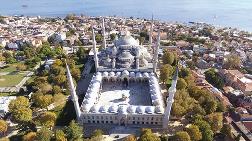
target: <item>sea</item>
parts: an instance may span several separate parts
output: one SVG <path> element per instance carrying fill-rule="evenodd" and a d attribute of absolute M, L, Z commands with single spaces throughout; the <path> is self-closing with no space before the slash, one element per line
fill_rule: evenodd
<path fill-rule="evenodd" d="M 252 0 L 0 0 L 0 15 L 21 15 L 30 16 L 53 17 L 65 17 L 66 15 L 71 13 L 80 14 L 91 16 L 114 16 L 123 17 L 146 18 L 150 19 L 153 14 L 154 19 L 163 21 L 172 22 L 180 22 L 184 23 L 193 22 L 203 22 L 223 27 L 231 27 L 240 29 L 252 32 Z"/>

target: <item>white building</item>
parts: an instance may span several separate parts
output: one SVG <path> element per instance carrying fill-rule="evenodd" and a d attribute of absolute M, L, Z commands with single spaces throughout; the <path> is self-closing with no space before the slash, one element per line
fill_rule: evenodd
<path fill-rule="evenodd" d="M 141 127 L 144 125 L 154 126 L 164 128 L 168 127 L 169 118 L 174 95 L 176 91 L 176 85 L 178 77 L 178 68 L 173 79 L 171 88 L 169 90 L 169 96 L 166 101 L 164 99 L 160 89 L 158 79 L 155 73 L 157 65 L 159 44 L 160 40 L 157 43 L 157 47 L 155 53 L 152 55 L 149 50 L 152 50 L 139 45 L 139 41 L 134 39 L 129 33 L 123 35 L 115 41 L 114 45 L 109 47 L 105 45 L 103 49 L 98 53 L 96 50 L 96 43 L 93 29 L 93 43 L 94 57 L 96 72 L 91 81 L 81 106 L 79 106 L 78 99 L 68 66 L 67 67 L 67 72 L 71 94 L 78 120 L 80 124 L 112 124 L 124 126 L 132 126 Z"/>

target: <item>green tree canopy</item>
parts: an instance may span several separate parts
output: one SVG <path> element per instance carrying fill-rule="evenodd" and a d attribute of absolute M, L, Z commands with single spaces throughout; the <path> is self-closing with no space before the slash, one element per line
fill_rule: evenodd
<path fill-rule="evenodd" d="M 52 131 L 51 131 L 47 128 L 46 127 L 42 127 L 37 133 L 36 140 L 41 141 L 50 141 L 51 140 L 53 136 Z"/>
<path fill-rule="evenodd" d="M 202 139 L 202 135 L 200 131 L 198 126 L 196 125 L 191 125 L 190 127 L 186 129 L 186 130 L 190 137 L 192 141 L 198 141 Z"/>
<path fill-rule="evenodd" d="M 231 125 L 229 124 L 224 124 L 220 131 L 220 132 L 226 136 L 233 138 L 233 135 L 231 131 Z"/>
<path fill-rule="evenodd" d="M 56 114 L 52 112 L 44 112 L 46 113 L 42 113 L 39 117 L 39 119 L 38 119 L 41 124 L 42 125 L 46 127 L 53 127 L 55 124 L 56 118 Z"/>
<path fill-rule="evenodd" d="M 163 83 L 167 81 L 168 79 L 169 81 L 169 77 L 170 78 L 173 71 L 173 69 L 171 65 L 167 64 L 162 66 L 161 65 L 160 72 L 160 78 Z"/>
<path fill-rule="evenodd" d="M 239 56 L 235 54 L 232 54 L 227 57 L 227 61 L 224 63 L 224 67 L 228 69 L 240 69 L 241 63 L 242 63 L 240 57 Z"/>
<path fill-rule="evenodd" d="M 139 139 L 137 140 L 142 141 L 160 141 L 160 138 L 156 135 L 152 133 L 151 129 L 142 129 L 142 131 Z"/>
<path fill-rule="evenodd" d="M 174 141 L 190 141 L 191 140 L 190 137 L 187 132 L 183 131 L 180 131 L 176 133 L 174 137 Z"/>
<path fill-rule="evenodd" d="M 1 134 L 5 134 L 8 128 L 8 125 L 6 121 L 1 119 L 0 122 L 0 132 Z"/>
<path fill-rule="evenodd" d="M 176 88 L 179 90 L 185 89 L 187 87 L 187 83 L 186 82 L 183 78 L 179 78 L 177 82 L 177 84 Z"/>
<path fill-rule="evenodd" d="M 175 57 L 173 53 L 166 51 L 165 52 L 163 55 L 162 59 L 164 64 L 168 64 L 172 65 L 175 59 Z"/>
<path fill-rule="evenodd" d="M 123 141 L 137 141 L 137 139 L 135 135 L 130 135 L 126 137 Z"/>
<path fill-rule="evenodd" d="M 73 122 L 72 120 L 67 128 L 66 126 L 65 132 L 68 140 L 71 141 L 75 141 L 82 140 L 83 131 L 82 127 L 79 126 L 78 123 L 76 123 L 73 119 Z"/>
<path fill-rule="evenodd" d="M 223 117 L 222 113 L 212 113 L 208 115 L 207 114 L 206 119 L 209 123 L 213 132 L 216 133 L 221 130 L 221 129 L 223 126 Z"/>
<path fill-rule="evenodd" d="M 56 130 L 55 133 L 55 140 L 58 141 L 67 141 L 67 139 L 65 133 L 64 134 L 63 130 Z"/>
<path fill-rule="evenodd" d="M 31 132 L 27 133 L 27 134 L 23 136 L 23 141 L 34 141 L 36 138 L 36 134 L 37 136 L 36 132 Z"/>
<path fill-rule="evenodd" d="M 11 101 L 8 107 L 9 107 L 9 111 L 11 112 L 14 119 L 19 122 L 26 122 L 31 120 L 32 118 L 32 111 L 29 107 L 29 100 L 23 96 L 19 96 L 21 97 L 17 97 L 17 99 Z"/>

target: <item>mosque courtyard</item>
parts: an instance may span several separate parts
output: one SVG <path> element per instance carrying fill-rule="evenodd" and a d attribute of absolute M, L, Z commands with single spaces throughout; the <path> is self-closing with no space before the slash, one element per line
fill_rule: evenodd
<path fill-rule="evenodd" d="M 149 87 L 148 82 L 140 82 L 142 83 L 135 82 L 131 82 L 128 87 L 127 87 L 121 83 L 115 82 L 107 82 L 102 84 L 102 88 L 101 92 L 100 97 L 97 104 L 100 105 L 137 105 L 148 106 L 152 105 L 151 102 L 151 96 L 149 92 Z M 123 98 L 123 97 L 125 97 L 124 101 Z"/>

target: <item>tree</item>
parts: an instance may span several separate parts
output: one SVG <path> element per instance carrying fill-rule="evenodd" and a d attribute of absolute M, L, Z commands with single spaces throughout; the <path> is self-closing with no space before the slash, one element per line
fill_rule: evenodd
<path fill-rule="evenodd" d="M 222 113 L 213 113 L 208 115 L 207 115 L 206 119 L 209 123 L 213 132 L 216 133 L 221 130 L 221 129 L 223 125 L 223 117 Z"/>
<path fill-rule="evenodd" d="M 202 120 L 196 120 L 195 123 L 199 128 L 202 134 L 202 141 L 213 141 L 213 136 L 214 134 L 212 130 L 211 131 L 211 127 L 206 121 Z"/>
<path fill-rule="evenodd" d="M 47 106 L 49 106 L 53 101 L 52 102 L 53 98 L 52 95 L 44 95 L 43 93 L 37 92 L 38 93 L 34 93 L 32 96 L 32 100 L 37 107 L 42 108 L 47 108 Z"/>
<path fill-rule="evenodd" d="M 85 57 L 86 59 L 86 54 L 84 48 L 80 47 L 81 48 L 78 48 L 77 54 L 76 52 L 78 59 L 79 57 L 79 61 L 84 61 Z"/>
<path fill-rule="evenodd" d="M 19 122 L 26 122 L 31 120 L 32 118 L 32 111 L 29 107 L 29 100 L 23 96 L 19 96 L 21 97 L 18 97 L 14 100 L 10 101 L 10 103 L 8 107 L 10 112 L 11 112 L 14 119 Z"/>
<path fill-rule="evenodd" d="M 56 130 L 55 133 L 55 140 L 58 141 L 67 141 L 67 139 L 65 133 L 61 130 Z"/>
<path fill-rule="evenodd" d="M 36 134 L 37 136 L 36 132 L 31 132 L 27 133 L 27 134 L 23 136 L 23 141 L 34 141 L 36 138 Z"/>
<path fill-rule="evenodd" d="M 52 132 L 53 131 L 51 131 L 47 128 L 46 127 L 42 127 L 37 133 L 36 140 L 43 141 L 50 141 L 52 138 L 52 134 L 53 136 Z"/>
<path fill-rule="evenodd" d="M 73 120 L 72 120 L 69 125 L 65 130 L 66 135 L 68 140 L 71 141 L 81 140 L 82 139 L 83 131 L 82 127 L 81 127 Z"/>
<path fill-rule="evenodd" d="M 79 69 L 78 68 L 75 68 L 71 69 L 71 74 L 73 78 L 77 81 L 80 79 L 81 75 L 81 73 Z"/>
<path fill-rule="evenodd" d="M 99 129 L 96 129 L 96 131 L 95 129 L 91 135 L 91 138 L 96 137 L 101 137 L 103 135 L 103 131 Z"/>
<path fill-rule="evenodd" d="M 21 64 L 19 63 L 16 67 L 17 70 L 21 71 L 25 71 L 27 68 L 27 66 L 23 64 Z"/>
<path fill-rule="evenodd" d="M 43 83 L 38 85 L 40 91 L 44 94 L 48 93 L 52 91 L 52 85 L 51 85 L 47 83 Z"/>
<path fill-rule="evenodd" d="M 174 137 L 174 141 L 190 141 L 191 140 L 190 137 L 187 132 L 183 131 L 179 131 L 178 133 L 177 131 Z"/>
<path fill-rule="evenodd" d="M 0 133 L 4 135 L 5 135 L 6 131 L 7 133 L 8 126 L 6 121 L 2 120 L 0 120 Z"/>
<path fill-rule="evenodd" d="M 179 78 L 177 82 L 177 84 L 176 88 L 179 90 L 185 89 L 187 87 L 187 83 L 186 82 L 183 78 Z"/>
<path fill-rule="evenodd" d="M 101 34 L 96 34 L 95 39 L 97 43 L 101 43 L 103 38 Z"/>
<path fill-rule="evenodd" d="M 135 135 L 130 135 L 126 137 L 123 141 L 137 141 L 137 139 Z"/>
<path fill-rule="evenodd" d="M 57 93 L 59 94 L 55 94 L 53 98 L 54 104 L 54 105 L 58 107 L 59 106 L 61 106 L 63 109 L 64 104 L 65 106 L 66 100 L 66 96 L 61 93 Z"/>
<path fill-rule="evenodd" d="M 221 133 L 228 137 L 234 138 L 233 137 L 233 135 L 231 131 L 231 127 L 230 124 L 224 124 L 220 131 Z"/>
<path fill-rule="evenodd" d="M 170 77 L 172 73 L 173 69 L 171 65 L 167 64 L 162 66 L 161 65 L 160 72 L 160 77 L 161 81 L 163 81 L 164 84 L 167 80 L 169 80 Z"/>
<path fill-rule="evenodd" d="M 239 56 L 235 54 L 232 54 L 227 57 L 227 61 L 224 63 L 224 67 L 228 69 L 239 69 L 241 65 L 241 60 Z"/>
<path fill-rule="evenodd" d="M 181 68 L 179 72 L 179 77 L 184 78 L 190 75 L 190 72 L 188 68 Z"/>
<path fill-rule="evenodd" d="M 66 76 L 64 75 L 59 75 L 55 77 L 54 76 L 53 81 L 54 83 L 61 86 L 62 85 L 66 82 Z"/>
<path fill-rule="evenodd" d="M 175 59 L 174 54 L 170 52 L 166 51 L 165 50 L 165 54 L 164 52 L 162 59 L 163 59 L 163 62 L 164 64 L 168 64 L 172 65 Z"/>
<path fill-rule="evenodd" d="M 200 131 L 198 126 L 196 125 L 191 125 L 190 127 L 186 129 L 186 130 L 189 135 L 191 140 L 194 141 L 198 141 L 202 139 L 202 135 Z"/>
<path fill-rule="evenodd" d="M 42 125 L 46 127 L 50 127 L 50 128 L 54 126 L 55 124 L 56 118 L 56 114 L 52 112 L 46 112 L 42 114 L 39 116 L 39 121 Z"/>
<path fill-rule="evenodd" d="M 203 106 L 204 104 L 204 108 L 207 114 L 210 114 L 216 111 L 217 107 L 217 102 L 215 100 L 209 99 L 211 100 L 206 100 L 206 102 L 204 102 Z"/>
<path fill-rule="evenodd" d="M 160 141 L 160 138 L 156 135 L 152 133 L 151 129 L 142 129 L 141 134 L 138 141 Z"/>
<path fill-rule="evenodd" d="M 224 81 L 223 80 L 214 69 L 210 69 L 204 73 L 207 81 L 211 84 L 220 89 L 224 86 Z"/>
<path fill-rule="evenodd" d="M 53 88 L 53 93 L 56 94 L 61 93 L 62 92 L 61 88 L 57 85 L 54 85 Z"/>
<path fill-rule="evenodd" d="M 110 34 L 110 37 L 111 41 L 114 41 L 116 37 L 116 35 L 117 34 L 114 33 Z"/>

